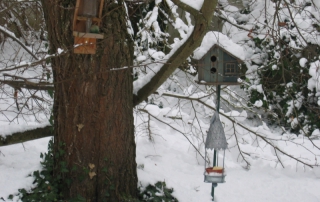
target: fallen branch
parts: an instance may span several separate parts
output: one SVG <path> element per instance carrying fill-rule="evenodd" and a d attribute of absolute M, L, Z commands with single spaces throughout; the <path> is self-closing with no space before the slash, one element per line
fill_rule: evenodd
<path fill-rule="evenodd" d="M 11 135 L 7 136 L 4 137 L 0 136 L 0 146 L 4 146 L 14 144 L 21 143 L 32 140 L 39 139 L 45 137 L 53 136 L 52 130 L 52 126 L 47 126 L 43 128 L 39 128 L 32 130 L 30 130 L 22 132 L 15 133 Z"/>
<path fill-rule="evenodd" d="M 37 83 L 28 81 L 27 80 L 23 81 L 3 80 L 0 79 L 0 83 L 9 85 L 10 86 L 14 88 L 24 88 L 32 90 L 53 90 L 54 88 L 53 84 L 48 82 L 41 82 Z"/>

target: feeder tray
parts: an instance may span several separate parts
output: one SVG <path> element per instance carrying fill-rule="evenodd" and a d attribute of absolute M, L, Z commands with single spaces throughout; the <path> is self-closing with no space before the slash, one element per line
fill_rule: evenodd
<path fill-rule="evenodd" d="M 220 167 L 214 166 L 216 167 L 212 167 L 206 168 L 206 171 L 208 174 L 213 173 L 223 173 L 224 169 L 221 167 Z"/>
<path fill-rule="evenodd" d="M 204 174 L 204 182 L 211 183 L 223 183 L 225 182 L 225 178 L 224 169 L 222 167 L 218 167 L 216 166 L 214 167 L 210 167 L 206 168 L 206 170 Z"/>
<path fill-rule="evenodd" d="M 217 175 L 209 175 L 209 174 L 205 172 L 204 175 L 204 182 L 209 183 L 224 183 L 225 181 L 225 176 L 226 176 L 225 174 Z"/>

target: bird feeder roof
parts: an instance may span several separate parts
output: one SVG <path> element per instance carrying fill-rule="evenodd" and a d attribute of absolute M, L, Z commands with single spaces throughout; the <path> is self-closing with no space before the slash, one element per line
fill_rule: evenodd
<path fill-rule="evenodd" d="M 220 120 L 218 112 L 215 112 L 210 122 L 210 125 L 205 144 L 205 148 L 208 149 L 213 149 L 218 150 L 223 149 L 223 150 L 227 149 L 228 144 L 226 140 L 226 135 L 225 137 L 224 129 Z"/>
<path fill-rule="evenodd" d="M 246 60 L 245 59 L 245 56 L 243 48 L 239 45 L 235 43 L 225 35 L 221 33 L 212 31 L 206 34 L 203 39 L 200 47 L 197 48 L 193 53 L 193 59 L 198 60 L 202 59 L 208 52 L 209 50 L 215 46 L 220 48 L 232 56 L 242 61 Z"/>

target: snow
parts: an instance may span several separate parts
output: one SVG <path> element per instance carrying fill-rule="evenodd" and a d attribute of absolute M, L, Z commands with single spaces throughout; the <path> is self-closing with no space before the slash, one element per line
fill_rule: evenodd
<path fill-rule="evenodd" d="M 154 7 L 153 12 L 149 14 L 151 14 L 151 17 L 150 15 L 149 19 L 146 24 L 147 27 L 151 27 L 154 22 L 156 22 L 156 20 L 158 16 L 158 7 Z"/>
<path fill-rule="evenodd" d="M 276 65 L 272 65 L 272 69 L 274 70 L 278 70 L 280 68 Z"/>
<path fill-rule="evenodd" d="M 299 202 L 303 201 L 316 202 L 320 201 L 320 166 L 311 169 L 283 155 L 279 155 L 286 168 L 282 168 L 276 157 L 280 154 L 261 139 L 266 137 L 271 144 L 293 156 L 311 163 L 317 162 L 315 157 L 320 156 L 320 151 L 315 148 L 320 146 L 320 130 L 315 130 L 312 135 L 314 139 L 313 144 L 301 135 L 297 137 L 295 134 L 286 133 L 281 135 L 281 130 L 270 129 L 265 122 L 257 126 L 251 126 L 252 120 L 247 120 L 249 114 L 244 110 L 240 112 L 234 110 L 225 113 L 220 109 L 222 122 L 227 136 L 229 147 L 226 152 L 225 167 L 227 173 L 226 182 L 215 187 L 215 202 Z M 211 183 L 204 183 L 204 161 L 198 152 L 204 155 L 203 143 L 201 137 L 197 137 L 188 132 L 188 126 L 184 126 L 180 129 L 186 133 L 183 135 L 169 126 L 151 119 L 152 141 L 150 141 L 146 132 L 139 129 L 142 124 L 143 115 L 135 116 L 137 153 L 136 157 L 138 177 L 138 186 L 146 187 L 149 183 L 153 184 L 159 181 L 165 181 L 167 186 L 174 189 L 173 195 L 181 202 L 211 202 Z M 27 176 L 34 171 L 40 168 L 40 152 L 46 152 L 49 138 L 44 138 L 15 145 L 0 147 L 0 196 L 6 201 L 8 194 L 15 194 L 19 188 L 31 189 L 33 179 Z M 180 102 L 175 99 L 166 99 L 170 105 L 165 104 L 163 109 L 154 104 L 143 104 L 139 106 L 155 117 L 167 122 L 170 116 L 180 118 L 190 125 L 193 124 L 194 111 L 184 102 L 182 108 L 170 108 Z M 198 88 L 192 84 L 181 92 L 187 97 L 194 99 L 205 99 L 209 96 L 202 91 L 197 92 Z M 240 142 L 239 146 L 250 162 L 249 171 L 239 155 L 233 130 L 237 131 L 237 136 Z M 17 124 L 8 125 L 4 120 L 0 125 L 7 135 L 16 131 Z M 199 107 L 195 110 L 203 109 L 204 116 L 212 116 L 213 110 L 205 106 L 199 106 L 194 103 L 193 107 Z M 260 133 L 261 137 L 255 137 L 252 133 L 242 128 L 239 124 L 244 124 L 252 131 Z M 200 130 L 207 130 L 209 125 L 200 120 Z M 208 106 L 214 106 L 212 98 L 203 100 Z M 171 127 L 179 128 L 178 120 L 169 122 Z M 22 123 L 19 131 L 27 129 L 28 125 Z M 236 121 L 236 125 L 222 115 L 228 116 Z M 162 89 L 163 93 L 170 94 Z M 175 93 L 171 95 L 183 95 Z M 221 95 L 227 99 L 227 95 Z"/>
<path fill-rule="evenodd" d="M 58 48 L 57 53 L 58 51 L 58 55 L 59 55 L 64 52 L 64 50 L 60 48 Z"/>
<path fill-rule="evenodd" d="M 203 160 L 196 155 L 195 150 L 191 148 L 189 142 L 181 135 L 176 132 L 163 128 L 158 128 L 161 135 L 154 136 L 154 142 L 150 142 L 146 137 L 140 135 L 136 136 L 137 150 L 137 159 L 139 185 L 145 186 L 150 183 L 154 183 L 158 181 L 165 181 L 168 187 L 174 187 L 174 196 L 181 202 L 207 202 L 211 201 L 211 184 L 203 182 L 204 178 L 203 174 L 204 170 L 203 164 Z M 226 182 L 218 185 L 215 189 L 215 201 L 220 202 L 297 202 L 305 201 L 316 202 L 320 201 L 320 172 L 319 168 L 302 170 L 296 170 L 296 167 L 283 168 L 267 165 L 260 160 L 255 160 L 250 170 L 244 169 L 230 158 L 231 153 L 227 151 L 226 158 L 226 167 L 227 171 Z M 45 138 L 9 146 L 0 147 L 0 188 L 0 198 L 6 200 L 8 195 L 16 193 L 19 188 L 31 189 L 33 178 L 27 177 L 31 172 L 40 168 L 40 152 L 46 152 L 47 143 L 51 138 Z"/>
<path fill-rule="evenodd" d="M 154 39 L 150 35 L 149 30 L 154 30 L 153 34 L 154 34 L 156 38 L 168 38 L 170 34 L 162 32 L 157 19 L 160 11 L 157 5 L 149 12 L 147 14 L 143 21 L 144 25 L 143 29 L 138 31 L 137 35 L 141 37 L 141 42 L 145 43 L 145 46 L 148 47 L 148 51 L 146 51 L 151 60 L 146 60 L 142 62 L 141 58 L 142 59 L 148 59 L 144 57 L 140 57 L 144 54 L 141 50 L 137 50 L 136 53 L 137 58 L 136 60 L 139 65 L 150 70 L 145 74 L 141 74 L 138 79 L 134 81 L 133 93 L 137 94 L 139 90 L 151 80 L 154 76 L 163 66 L 172 55 L 176 52 L 179 47 L 181 47 L 190 36 L 194 28 L 192 24 L 190 23 L 191 21 L 189 14 L 185 16 L 188 24 L 185 24 L 184 21 L 179 18 L 178 7 L 170 0 L 165 0 L 172 13 L 174 20 L 170 22 L 179 33 L 180 38 L 175 38 L 170 46 L 170 51 L 166 56 L 162 51 L 158 51 L 150 47 L 150 43 L 154 42 Z M 186 2 L 191 4 L 189 5 L 197 6 L 202 5 L 203 0 L 200 1 L 190 0 Z M 160 0 L 156 2 L 156 3 L 160 3 Z"/>
<path fill-rule="evenodd" d="M 317 91 L 315 92 L 320 92 L 320 80 L 319 78 L 320 74 L 319 70 L 320 62 L 319 60 L 313 63 L 311 63 L 309 71 L 309 75 L 312 77 L 308 80 L 308 89 L 310 89 L 312 91 L 314 89 Z M 320 107 L 320 104 L 319 105 Z"/>
<path fill-rule="evenodd" d="M 0 30 L 7 34 L 8 36 L 9 34 L 12 38 L 16 38 L 14 33 L 10 31 L 6 28 L 2 26 L 0 26 Z"/>
<path fill-rule="evenodd" d="M 306 64 L 308 60 L 305 58 L 301 58 L 299 61 L 299 63 L 301 67 L 305 67 Z"/>
<path fill-rule="evenodd" d="M 200 47 L 195 50 L 194 53 L 193 58 L 196 59 L 201 59 L 210 49 L 210 48 L 216 44 L 220 46 L 235 56 L 244 61 L 245 57 L 245 56 L 243 48 L 239 45 L 235 43 L 229 38 L 225 35 L 221 33 L 212 31 L 213 32 L 208 32 L 205 36 L 202 42 Z"/>
<path fill-rule="evenodd" d="M 152 55 L 156 54 L 155 55 L 156 57 L 155 58 L 160 55 L 161 56 L 161 60 L 160 61 L 158 60 L 154 61 L 153 63 L 148 65 L 150 69 L 152 69 L 153 70 L 149 72 L 142 78 L 144 79 L 139 79 L 135 81 L 134 82 L 133 94 L 137 94 L 139 90 L 151 80 L 154 76 L 163 66 L 170 57 L 175 53 L 178 48 L 184 44 L 184 43 L 189 37 L 193 31 L 194 27 L 190 26 L 192 27 L 189 27 L 186 36 L 181 40 L 176 40 L 176 43 L 172 45 L 172 49 L 171 50 L 168 54 L 164 56 L 162 53 L 163 52 L 152 52 Z"/>
<path fill-rule="evenodd" d="M 227 172 L 226 183 L 219 184 L 215 191 L 215 201 L 220 202 L 320 202 L 320 166 L 311 168 L 298 161 L 313 165 L 319 165 L 320 129 L 313 130 L 310 137 L 304 137 L 303 131 L 298 134 L 292 134 L 283 128 L 268 125 L 262 118 L 264 111 L 258 111 L 256 117 L 252 118 L 252 107 L 245 110 L 239 97 L 240 89 L 224 88 L 221 97 L 227 101 L 228 106 L 220 110 L 221 119 L 227 138 L 229 147 L 226 152 L 225 167 Z M 214 112 L 212 108 L 216 106 L 210 90 L 192 83 L 192 79 L 176 72 L 158 89 L 159 100 L 154 100 L 155 104 L 141 104 L 135 110 L 142 109 L 163 122 L 159 122 L 154 118 L 149 119 L 152 133 L 148 134 L 143 123 L 147 118 L 146 114 L 135 115 L 137 153 L 136 160 L 138 167 L 138 185 L 144 187 L 159 181 L 165 181 L 168 187 L 174 188 L 174 196 L 181 202 L 211 202 L 211 184 L 203 182 L 204 176 L 203 144 L 208 126 L 208 121 Z M 297 36 L 297 42 L 291 41 L 288 45 L 298 50 L 305 44 L 302 37 L 314 44 L 320 44 L 319 34 L 313 31 L 312 24 L 316 24 L 320 17 L 319 11 L 320 1 L 314 0 L 313 4 L 317 7 L 290 7 L 299 31 L 295 28 L 273 26 L 289 18 L 289 10 L 281 5 L 277 18 L 273 18 L 277 8 L 272 1 L 264 0 L 249 1 L 252 11 L 249 15 L 239 13 L 237 7 L 228 5 L 226 0 L 220 0 L 223 7 L 220 14 L 232 23 L 245 22 L 244 24 L 238 24 L 243 30 L 233 26 L 228 22 L 223 25 L 222 33 L 208 32 L 204 38 L 201 45 L 194 53 L 194 59 L 199 59 L 216 43 L 232 54 L 245 61 L 248 67 L 247 78 L 252 81 L 248 90 L 255 90 L 265 96 L 263 87 L 258 79 L 255 80 L 255 74 L 263 68 L 268 57 L 264 51 L 255 45 L 251 38 L 270 39 L 270 46 L 275 45 L 269 34 L 270 30 L 278 30 L 281 37 Z M 19 188 L 31 189 L 33 179 L 26 176 L 40 168 L 40 152 L 46 152 L 49 137 L 20 144 L 0 147 L 0 199 L 6 200 L 8 195 L 16 193 Z M 170 37 L 167 33 L 162 32 L 157 20 L 161 11 L 157 5 L 147 14 L 144 29 L 138 31 L 142 41 L 147 41 L 145 53 L 138 53 L 136 59 L 139 65 L 146 67 L 148 71 L 146 75 L 139 75 L 139 79 L 134 82 L 134 94 L 143 87 L 188 38 L 193 30 L 190 14 L 186 13 L 185 20 L 179 17 L 178 7 L 169 0 L 165 0 L 174 18 L 172 24 L 179 34 L 174 40 L 169 54 L 149 47 L 152 40 L 147 30 L 153 30 L 157 37 Z M 3 91 L 9 94 L 1 94 L 0 111 L 0 136 L 5 137 L 14 133 L 47 126 L 52 106 L 52 99 L 46 94 L 34 94 L 45 99 L 37 109 L 36 103 L 28 102 L 36 112 L 16 109 L 12 95 L 12 89 L 4 84 Z M 14 40 L 8 39 L 9 43 L 2 44 L 5 51 L 1 58 L 4 64 L 8 65 L 0 68 L 29 65 L 31 60 Z M 311 92 L 315 91 L 315 101 L 320 107 L 320 86 L 319 71 L 320 61 L 309 61 L 305 58 L 299 58 L 300 67 L 309 69 L 308 87 Z M 299 123 L 299 117 L 292 117 L 295 108 L 300 109 L 303 95 L 298 92 L 295 100 L 288 100 L 286 117 L 290 117 L 289 122 L 294 129 Z M 17 75 L 29 78 L 41 78 L 45 71 L 31 67 Z M 184 3 L 197 10 L 201 9 L 204 0 L 180 0 Z M 32 95 L 25 91 L 17 96 L 22 101 Z M 0 26 L 1 31 L 18 40 L 6 27 Z M 274 58 L 279 59 L 280 47 L 275 47 Z M 264 99 L 255 101 L 254 106 L 261 107 Z M 295 5 L 304 5 L 306 0 L 296 0 Z M 279 69 L 276 62 L 271 64 L 274 71 Z M 132 33 L 131 23 L 127 21 L 128 32 Z M 249 38 L 248 31 L 252 29 L 256 32 Z M 56 56 L 43 54 L 39 59 Z M 165 97 L 166 94 L 181 98 L 180 99 Z M 273 22 L 264 28 L 264 21 Z M 57 48 L 57 54 L 62 54 L 64 50 Z M 154 4 L 159 5 L 163 0 L 156 0 Z M 294 83 L 288 83 L 286 87 L 291 88 Z M 39 44 L 39 50 L 47 51 Z M 163 108 L 157 107 L 161 100 Z M 281 153 L 286 152 L 295 159 Z M 249 5 L 248 0 L 242 3 Z M 315 18 L 310 20 L 310 14 Z M 18 72 L 6 72 L 15 74 Z"/>
<path fill-rule="evenodd" d="M 254 106 L 259 107 L 261 107 L 263 104 L 262 100 L 257 100 L 256 102 L 255 100 Z"/>
<path fill-rule="evenodd" d="M 313 1 L 313 2 L 318 9 L 320 9 L 320 2 L 318 1 Z"/>
<path fill-rule="evenodd" d="M 28 124 L 24 123 L 18 124 L 14 124 L 8 125 L 8 123 L 6 122 L 0 121 L 1 128 L 0 137 L 1 139 L 1 137 L 5 138 L 7 136 L 11 135 L 11 134 L 25 131 L 32 130 L 37 128 L 41 128 L 45 127 L 49 125 L 49 122 L 45 122 L 38 124 L 40 123 L 34 122 L 29 122 Z"/>
<path fill-rule="evenodd" d="M 147 59 L 147 57 L 143 55 L 138 56 L 136 59 L 138 62 L 141 62 Z"/>
<path fill-rule="evenodd" d="M 263 89 L 262 84 L 258 84 L 260 85 L 253 85 L 249 87 L 249 90 L 256 90 L 258 92 L 263 94 L 264 93 Z"/>
<path fill-rule="evenodd" d="M 182 0 L 180 1 L 186 4 L 199 11 L 200 11 L 200 10 L 202 7 L 204 0 Z"/>
<path fill-rule="evenodd" d="M 47 148 L 48 142 L 50 138 L 43 138 L 33 141 L 25 142 L 21 144 L 0 147 L 0 188 L 0 199 L 7 200 L 8 195 L 12 194 L 17 193 L 18 189 L 23 188 L 30 190 L 32 187 L 33 178 L 27 176 L 32 173 L 32 172 L 41 168 L 40 163 L 41 158 L 40 157 L 40 152 L 46 152 Z"/>

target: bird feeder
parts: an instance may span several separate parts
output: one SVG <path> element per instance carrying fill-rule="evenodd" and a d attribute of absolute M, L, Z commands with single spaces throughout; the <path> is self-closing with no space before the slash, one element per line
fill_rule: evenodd
<path fill-rule="evenodd" d="M 224 168 L 225 151 L 227 148 L 227 143 L 223 127 L 221 122 L 219 116 L 218 112 L 215 112 L 210 122 L 210 125 L 205 144 L 205 165 L 204 178 L 204 182 L 211 183 L 213 187 L 217 186 L 217 183 L 224 183 L 226 174 L 225 167 Z"/>
<path fill-rule="evenodd" d="M 75 9 L 73 25 L 73 29 L 74 43 L 75 47 L 74 49 L 74 53 L 81 54 L 96 54 L 96 47 L 97 39 L 103 39 L 103 34 L 99 34 L 99 27 L 101 23 L 102 9 L 104 0 L 77 0 Z"/>
<path fill-rule="evenodd" d="M 239 85 L 238 78 L 240 78 L 240 64 L 243 62 L 238 57 L 232 54 L 220 46 L 215 44 L 201 59 L 197 60 L 198 74 L 198 83 L 208 85 Z"/>

